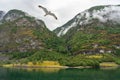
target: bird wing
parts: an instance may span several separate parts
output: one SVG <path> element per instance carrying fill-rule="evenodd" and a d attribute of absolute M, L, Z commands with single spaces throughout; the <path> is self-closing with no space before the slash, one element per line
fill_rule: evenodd
<path fill-rule="evenodd" d="M 43 9 L 44 12 L 47 13 L 49 12 L 47 9 L 42 6 L 39 5 L 38 7 L 42 9 Z"/>
<path fill-rule="evenodd" d="M 54 13 L 49 13 L 49 15 L 53 16 L 57 21 L 57 18 L 55 14 Z"/>

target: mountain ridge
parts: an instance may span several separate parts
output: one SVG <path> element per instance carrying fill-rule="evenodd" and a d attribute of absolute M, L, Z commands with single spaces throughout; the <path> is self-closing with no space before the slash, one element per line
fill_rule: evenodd
<path fill-rule="evenodd" d="M 80 26 L 84 26 L 88 24 L 94 23 L 94 19 L 96 19 L 100 22 L 103 23 L 107 22 L 117 24 L 119 24 L 120 19 L 119 16 L 120 18 L 119 12 L 120 14 L 120 6 L 118 5 L 108 5 L 106 6 L 96 6 L 86 10 L 78 14 L 72 19 L 62 26 L 55 29 L 54 32 L 59 36 L 65 35 L 69 29 L 71 29 L 73 27 Z"/>
<path fill-rule="evenodd" d="M 57 39 L 57 36 L 47 28 L 44 22 L 44 21 L 41 20 L 29 15 L 29 14 L 20 10 L 13 9 L 13 10 L 8 11 L 3 17 L 3 19 L 1 21 L 2 24 L 0 26 L 0 52 L 9 52 L 7 53 L 14 52 L 30 52 L 36 50 L 47 49 L 56 50 L 54 49 L 59 47 L 53 47 L 56 46 L 57 42 L 54 42 L 56 40 L 60 41 L 59 40 L 61 39 Z M 53 39 L 55 39 L 53 42 L 52 40 Z M 52 41 L 51 43 L 50 41 L 51 41 Z M 54 46 L 52 46 L 53 44 Z"/>

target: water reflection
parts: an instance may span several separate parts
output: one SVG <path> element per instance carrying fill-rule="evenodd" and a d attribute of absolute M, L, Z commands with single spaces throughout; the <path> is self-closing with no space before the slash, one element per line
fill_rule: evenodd
<path fill-rule="evenodd" d="M 101 69 L 103 70 L 97 69 L 66 69 L 54 68 L 50 68 L 32 69 L 26 68 L 28 69 L 12 69 L 0 68 L 0 80 L 120 80 L 120 69 L 113 69 L 105 70 Z"/>
<path fill-rule="evenodd" d="M 102 67 L 99 69 L 108 70 L 115 70 L 120 68 L 117 66 L 115 67 Z"/>
<path fill-rule="evenodd" d="M 55 73 L 60 72 L 58 71 L 62 68 L 24 68 L 25 70 L 30 71 L 40 72 L 49 73 L 54 73 L 57 72 Z"/>

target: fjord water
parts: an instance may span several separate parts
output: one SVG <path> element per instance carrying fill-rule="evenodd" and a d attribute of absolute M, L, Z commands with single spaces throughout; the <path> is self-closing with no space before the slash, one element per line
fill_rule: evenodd
<path fill-rule="evenodd" d="M 120 69 L 65 69 L 49 68 L 33 69 L 14 69 L 0 68 L 0 80 L 120 80 Z"/>

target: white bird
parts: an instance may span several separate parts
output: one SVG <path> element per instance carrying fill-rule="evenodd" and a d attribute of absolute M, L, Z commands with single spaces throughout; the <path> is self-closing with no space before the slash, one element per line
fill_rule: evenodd
<path fill-rule="evenodd" d="M 43 10 L 45 13 L 44 17 L 45 16 L 49 15 L 52 16 L 57 20 L 57 18 L 55 14 L 53 13 L 50 12 L 52 11 L 48 11 L 45 7 L 39 5 L 38 7 L 42 9 L 43 9 Z"/>

